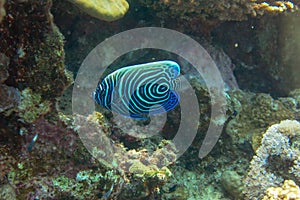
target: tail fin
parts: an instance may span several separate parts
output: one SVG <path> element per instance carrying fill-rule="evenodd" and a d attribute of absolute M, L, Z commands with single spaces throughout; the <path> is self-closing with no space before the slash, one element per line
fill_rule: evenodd
<path fill-rule="evenodd" d="M 180 75 L 180 76 L 173 80 L 172 79 L 171 86 L 171 90 L 179 91 L 183 91 L 186 90 L 191 87 L 191 86 L 187 79 L 184 75 Z"/>

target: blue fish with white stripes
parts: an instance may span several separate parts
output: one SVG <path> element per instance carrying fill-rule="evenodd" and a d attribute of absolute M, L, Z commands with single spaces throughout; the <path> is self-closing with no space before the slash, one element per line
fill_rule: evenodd
<path fill-rule="evenodd" d="M 179 77 L 180 73 L 180 67 L 176 62 L 168 60 L 160 61 L 124 67 L 117 70 L 108 75 L 98 84 L 96 89 L 92 95 L 95 102 L 107 109 L 128 117 L 135 119 L 147 119 L 148 114 L 158 114 L 170 111 L 176 107 L 179 103 L 180 99 L 179 95 L 175 90 L 180 87 L 181 82 Z"/>

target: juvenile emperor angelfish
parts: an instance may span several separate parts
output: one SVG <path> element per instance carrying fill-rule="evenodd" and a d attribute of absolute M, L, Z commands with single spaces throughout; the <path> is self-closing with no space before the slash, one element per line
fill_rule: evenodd
<path fill-rule="evenodd" d="M 164 60 L 166 61 L 160 61 L 124 67 L 119 69 L 108 75 L 99 83 L 93 95 L 93 99 L 100 105 L 108 109 L 124 116 L 136 119 L 147 119 L 147 114 L 157 114 L 167 112 L 173 109 L 178 105 L 180 98 L 178 94 L 175 90 L 180 86 L 180 78 L 177 77 L 180 75 L 180 67 L 175 61 Z"/>

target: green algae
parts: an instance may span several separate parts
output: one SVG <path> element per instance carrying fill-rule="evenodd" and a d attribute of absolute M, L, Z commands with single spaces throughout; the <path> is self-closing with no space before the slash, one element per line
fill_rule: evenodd
<path fill-rule="evenodd" d="M 61 176 L 57 177 L 52 180 L 53 184 L 60 194 L 61 192 L 74 197 L 77 199 L 95 199 L 97 194 L 100 193 L 104 194 L 112 188 L 115 183 L 119 180 L 119 176 L 114 173 L 114 171 L 106 171 L 106 173 L 102 174 L 100 172 L 92 170 L 85 170 L 78 172 L 75 179 L 69 178 L 65 176 Z"/>
<path fill-rule="evenodd" d="M 28 123 L 32 123 L 33 122 L 41 116 L 49 112 L 50 110 L 50 102 L 46 100 L 42 100 L 41 94 L 35 93 L 29 88 L 25 88 L 21 93 L 21 100 L 17 108 L 18 115 L 21 119 L 23 121 Z"/>

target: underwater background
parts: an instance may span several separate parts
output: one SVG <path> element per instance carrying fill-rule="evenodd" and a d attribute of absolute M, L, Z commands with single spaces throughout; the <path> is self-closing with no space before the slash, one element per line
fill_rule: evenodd
<path fill-rule="evenodd" d="M 72 199 L 161 200 L 212 200 L 216 199 L 233 200 L 237 199 L 256 200 L 300 200 L 300 106 L 300 32 L 299 1 L 248 0 L 95 0 L 0 0 L 0 200 L 35 200 L 46 199 L 63 200 Z M 218 103 L 211 100 L 209 91 L 201 76 L 188 61 L 173 53 L 159 49 L 146 48 L 130 52 L 121 56 L 108 66 L 100 80 L 112 72 L 126 66 L 164 60 L 175 60 L 181 67 L 181 72 L 188 80 L 197 98 L 200 117 L 188 120 L 197 123 L 197 134 L 188 149 L 178 158 L 178 147 L 172 142 L 182 122 L 180 106 L 168 112 L 166 122 L 158 134 L 150 130 L 142 134 L 137 133 L 134 126 L 145 127 L 149 121 L 136 121 L 133 127 L 129 122 L 116 124 L 110 111 L 96 105 L 96 111 L 85 116 L 72 112 L 74 81 L 85 58 L 98 44 L 123 31 L 144 27 L 159 27 L 174 30 L 184 34 L 196 41 L 207 51 L 220 73 L 224 82 L 226 102 L 225 119 L 220 123 L 211 119 L 211 107 Z M 210 123 L 219 123 L 223 126 L 222 133 L 212 151 L 205 157 L 199 158 L 198 154 Z M 92 151 L 87 149 L 87 140 L 94 140 Z M 79 136 L 82 132 L 87 133 L 85 137 Z"/>

